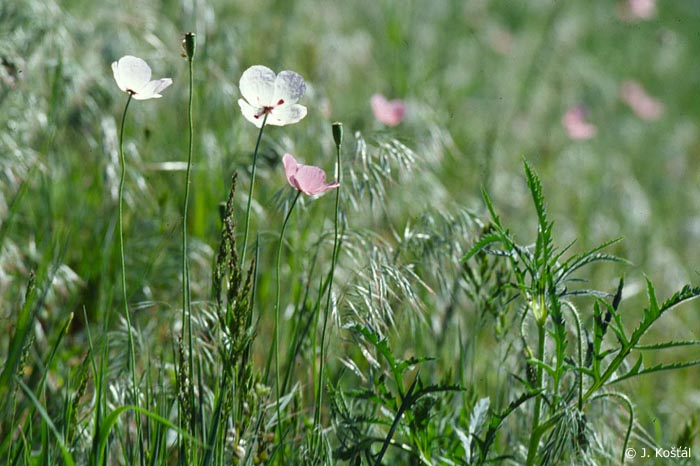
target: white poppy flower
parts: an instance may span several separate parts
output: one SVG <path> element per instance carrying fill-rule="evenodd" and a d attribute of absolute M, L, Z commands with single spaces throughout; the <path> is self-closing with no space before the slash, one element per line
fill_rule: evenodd
<path fill-rule="evenodd" d="M 262 126 L 265 115 L 267 115 L 266 124 L 281 126 L 296 123 L 305 117 L 307 113 L 307 107 L 296 103 L 305 93 L 306 85 L 302 76 L 292 71 L 281 71 L 278 76 L 270 69 L 264 66 L 258 65 L 248 68 L 241 77 L 239 87 L 243 98 L 239 99 L 238 103 L 245 118 L 259 128 Z"/>
<path fill-rule="evenodd" d="M 172 84 L 171 78 L 165 78 L 157 80 L 151 80 L 151 69 L 145 61 L 137 57 L 127 55 L 112 63 L 112 68 L 115 80 L 121 90 L 130 94 L 137 100 L 144 100 L 163 97 L 159 93 Z"/>

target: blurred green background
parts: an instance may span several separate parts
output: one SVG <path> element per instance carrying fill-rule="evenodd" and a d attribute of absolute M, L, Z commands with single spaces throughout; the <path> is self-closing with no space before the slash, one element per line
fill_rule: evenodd
<path fill-rule="evenodd" d="M 114 243 L 118 176 L 117 129 L 126 97 L 115 85 L 109 64 L 128 53 L 146 59 L 156 76 L 175 80 L 162 99 L 132 104 L 127 124 L 125 149 L 128 161 L 126 233 L 129 290 L 142 326 L 155 326 L 179 307 L 179 235 L 183 172 L 165 163 L 186 161 L 187 62 L 180 56 L 183 33 L 197 33 L 195 124 L 195 162 L 190 222 L 194 300 L 209 299 L 210 267 L 219 230 L 218 203 L 225 199 L 232 170 L 246 171 L 258 132 L 238 112 L 238 78 L 248 66 L 261 63 L 275 70 L 294 69 L 306 78 L 309 88 L 303 101 L 310 113 L 300 125 L 266 130 L 256 196 L 256 222 L 263 243 L 274 241 L 282 217 L 281 200 L 287 193 L 279 156 L 286 151 L 332 172 L 334 159 L 330 122 L 343 121 L 347 135 L 394 135 L 417 154 L 412 173 L 395 174 L 375 212 L 348 209 L 349 222 L 355 227 L 368 226 L 387 237 L 426 210 L 449 213 L 468 208 L 486 218 L 479 189 L 486 188 L 503 218 L 524 244 L 534 239 L 535 219 L 523 175 L 522 158 L 527 158 L 542 180 L 558 244 L 579 252 L 616 237 L 625 237 L 610 251 L 632 261 L 632 266 L 604 266 L 588 276 L 590 287 L 613 291 L 622 272 L 627 276 L 629 309 L 642 304 L 643 276 L 649 276 L 663 298 L 687 282 L 698 283 L 700 217 L 700 0 L 660 0 L 650 18 L 635 17 L 627 1 L 358 0 L 354 1 L 224 0 L 139 1 L 19 0 L 0 3 L 0 300 L 3 326 L 10 326 L 13 311 L 20 303 L 29 270 L 59 264 L 47 301 L 45 323 L 74 311 L 98 322 L 119 294 Z M 691 368 L 668 377 L 648 377 L 631 385 L 646 413 L 643 425 L 680 432 L 688 413 L 700 410 L 699 371 Z M 666 316 L 659 334 L 665 340 L 700 339 L 697 304 Z M 376 92 L 407 102 L 407 118 L 396 128 L 384 128 L 372 115 L 368 99 Z M 624 82 L 636 81 L 663 109 L 647 119 L 620 98 Z M 568 110 L 584 108 L 587 122 L 597 128 L 589 139 L 571 138 L 561 120 Z M 678 423 L 653 424 L 658 415 Z M 330 202 L 321 208 L 330 219 Z"/>

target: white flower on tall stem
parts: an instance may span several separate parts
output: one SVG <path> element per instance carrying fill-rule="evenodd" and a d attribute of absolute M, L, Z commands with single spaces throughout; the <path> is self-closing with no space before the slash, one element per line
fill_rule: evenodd
<path fill-rule="evenodd" d="M 238 102 L 244 117 L 258 128 L 262 127 L 264 120 L 268 125 L 281 126 L 296 123 L 305 117 L 307 113 L 306 107 L 296 103 L 304 94 L 307 87 L 302 76 L 292 71 L 281 71 L 278 76 L 270 69 L 260 64 L 247 69 L 240 78 L 239 89 L 243 97 Z"/>
<path fill-rule="evenodd" d="M 112 68 L 115 80 L 118 86 L 122 91 L 130 94 L 135 100 L 144 100 L 163 97 L 159 93 L 172 84 L 171 78 L 166 78 L 155 80 L 151 80 L 151 69 L 145 61 L 137 57 L 127 55 L 112 63 Z"/>
<path fill-rule="evenodd" d="M 239 87 L 242 97 L 238 102 L 244 117 L 260 129 L 253 155 L 251 174 L 251 179 L 246 210 L 242 250 L 240 256 L 241 264 L 245 263 L 250 221 L 251 202 L 253 197 L 258 151 L 264 129 L 267 125 L 282 126 L 299 122 L 307 113 L 307 107 L 296 103 L 305 94 L 306 85 L 302 76 L 292 71 L 281 71 L 278 76 L 270 69 L 261 65 L 256 65 L 246 69 L 240 79 Z"/>
<path fill-rule="evenodd" d="M 118 196 L 118 233 L 121 268 L 121 283 L 124 312 L 127 325 L 128 343 L 128 357 L 132 380 L 133 399 L 137 409 L 139 409 L 138 380 L 136 373 L 136 365 L 134 340 L 128 302 L 124 246 L 123 217 L 123 197 L 126 169 L 126 162 L 123 149 L 124 131 L 126 116 L 132 98 L 136 100 L 144 100 L 161 97 L 160 92 L 172 84 L 172 80 L 168 78 L 156 80 L 151 80 L 151 69 L 145 61 L 139 58 L 127 55 L 112 63 L 112 69 L 115 80 L 119 88 L 124 92 L 128 94 L 121 120 L 119 138 L 119 148 L 121 172 Z M 137 437 L 141 439 L 141 418 L 136 416 Z"/>

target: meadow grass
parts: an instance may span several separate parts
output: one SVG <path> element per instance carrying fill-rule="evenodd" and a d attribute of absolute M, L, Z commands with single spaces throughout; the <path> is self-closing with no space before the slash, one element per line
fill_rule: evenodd
<path fill-rule="evenodd" d="M 659 459 L 657 464 L 695 464 L 698 452 L 698 393 L 697 266 L 700 256 L 700 119 L 699 2 L 682 0 L 659 1 L 653 19 L 625 19 L 624 2 L 391 1 L 325 2 L 302 1 L 141 1 L 23 0 L 0 3 L 0 322 L 0 464 L 250 465 L 255 464 L 644 464 L 625 455 L 627 449 L 679 448 L 692 458 Z M 244 70 L 256 64 L 299 72 L 306 79 L 308 116 L 295 125 L 257 129 L 240 115 L 238 82 Z M 128 103 L 111 76 L 110 63 L 127 54 L 145 58 L 157 76 L 174 78 L 161 99 Z M 281 159 L 286 152 L 323 169 L 341 188 L 318 197 L 305 196 L 287 185 Z M 635 80 L 664 105 L 660 116 L 646 119 L 621 100 L 622 83 Z M 406 118 L 391 128 L 373 118 L 369 102 L 374 92 L 405 100 Z M 561 116 L 579 106 L 597 130 L 591 139 L 568 136 Z M 179 46 L 188 31 L 196 34 L 196 53 Z"/>

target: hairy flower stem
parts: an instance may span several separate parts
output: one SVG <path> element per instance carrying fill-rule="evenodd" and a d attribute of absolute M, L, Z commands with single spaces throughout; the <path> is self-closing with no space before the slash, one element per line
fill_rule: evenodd
<path fill-rule="evenodd" d="M 535 398 L 535 402 L 533 420 L 526 464 L 528 466 L 532 466 L 535 462 L 540 438 L 544 431 L 539 428 L 540 415 L 543 395 L 540 393 Z M 545 330 L 544 323 L 540 325 L 538 322 L 538 361 L 544 362 L 545 342 Z M 543 381 L 543 368 L 538 363 L 537 367 L 536 378 L 537 389 L 542 389 Z"/>
<path fill-rule="evenodd" d="M 283 222 L 278 245 L 276 263 L 276 295 L 274 311 L 275 311 L 274 322 L 274 340 L 272 350 L 275 354 L 275 370 L 276 402 L 277 424 L 279 441 L 282 442 L 283 437 L 281 411 L 280 408 L 280 398 L 281 396 L 279 354 L 280 350 L 279 346 L 280 296 L 281 280 L 280 275 L 281 253 L 285 231 L 295 205 L 302 192 L 298 190 L 296 195 L 290 206 Z M 281 463 L 284 464 L 284 448 L 280 447 L 281 457 Z"/>
<path fill-rule="evenodd" d="M 126 281 L 126 271 L 124 247 L 123 222 L 123 193 L 125 181 L 126 167 L 123 145 L 125 121 L 130 102 L 131 102 L 133 93 L 129 93 L 122 117 L 121 121 L 119 141 L 119 149 L 121 169 L 121 173 L 118 196 L 118 225 L 121 268 L 122 295 L 125 317 L 127 325 L 129 363 L 132 380 L 132 390 L 133 402 L 137 409 L 135 414 L 141 464 L 143 465 L 145 460 L 142 436 L 140 415 L 138 413 L 140 407 L 137 386 L 137 381 L 135 363 L 135 352 L 133 335 L 128 304 Z"/>
<path fill-rule="evenodd" d="M 194 386 L 193 349 L 190 283 L 188 260 L 187 235 L 187 225 L 188 207 L 190 190 L 194 132 L 193 123 L 193 59 L 194 51 L 192 45 L 192 54 L 188 50 L 189 85 L 188 114 L 189 139 L 188 150 L 188 156 L 185 185 L 185 193 L 183 205 L 182 234 L 182 315 L 183 334 L 187 330 L 189 391 L 190 414 L 194 412 L 195 404 L 193 386 Z M 194 436 L 195 416 L 191 416 L 190 433 Z M 187 44 L 194 43 L 194 35 L 190 33 L 185 40 Z"/>
<path fill-rule="evenodd" d="M 243 243 L 242 248 L 240 265 L 244 268 L 249 233 L 250 215 L 251 205 L 254 189 L 258 151 L 264 129 L 266 125 L 266 121 L 269 113 L 265 113 L 261 127 L 258 136 L 253 156 L 253 161 L 252 165 L 251 178 L 247 203 L 246 212 Z"/>
<path fill-rule="evenodd" d="M 336 189 L 334 229 L 334 246 L 331 261 L 331 268 L 329 272 L 327 295 L 323 324 L 321 335 L 319 368 L 316 398 L 313 428 L 314 446 L 316 447 L 320 446 L 319 427 L 321 414 L 325 352 L 325 341 L 327 329 L 327 325 L 331 307 L 333 280 L 339 251 L 340 243 L 339 225 L 340 221 L 340 192 L 341 186 Z M 334 123 L 333 128 L 333 134 L 336 145 L 336 173 L 337 183 L 341 184 L 341 170 L 342 125 L 338 123 Z M 315 344 L 313 354 L 315 361 L 316 349 Z"/>

